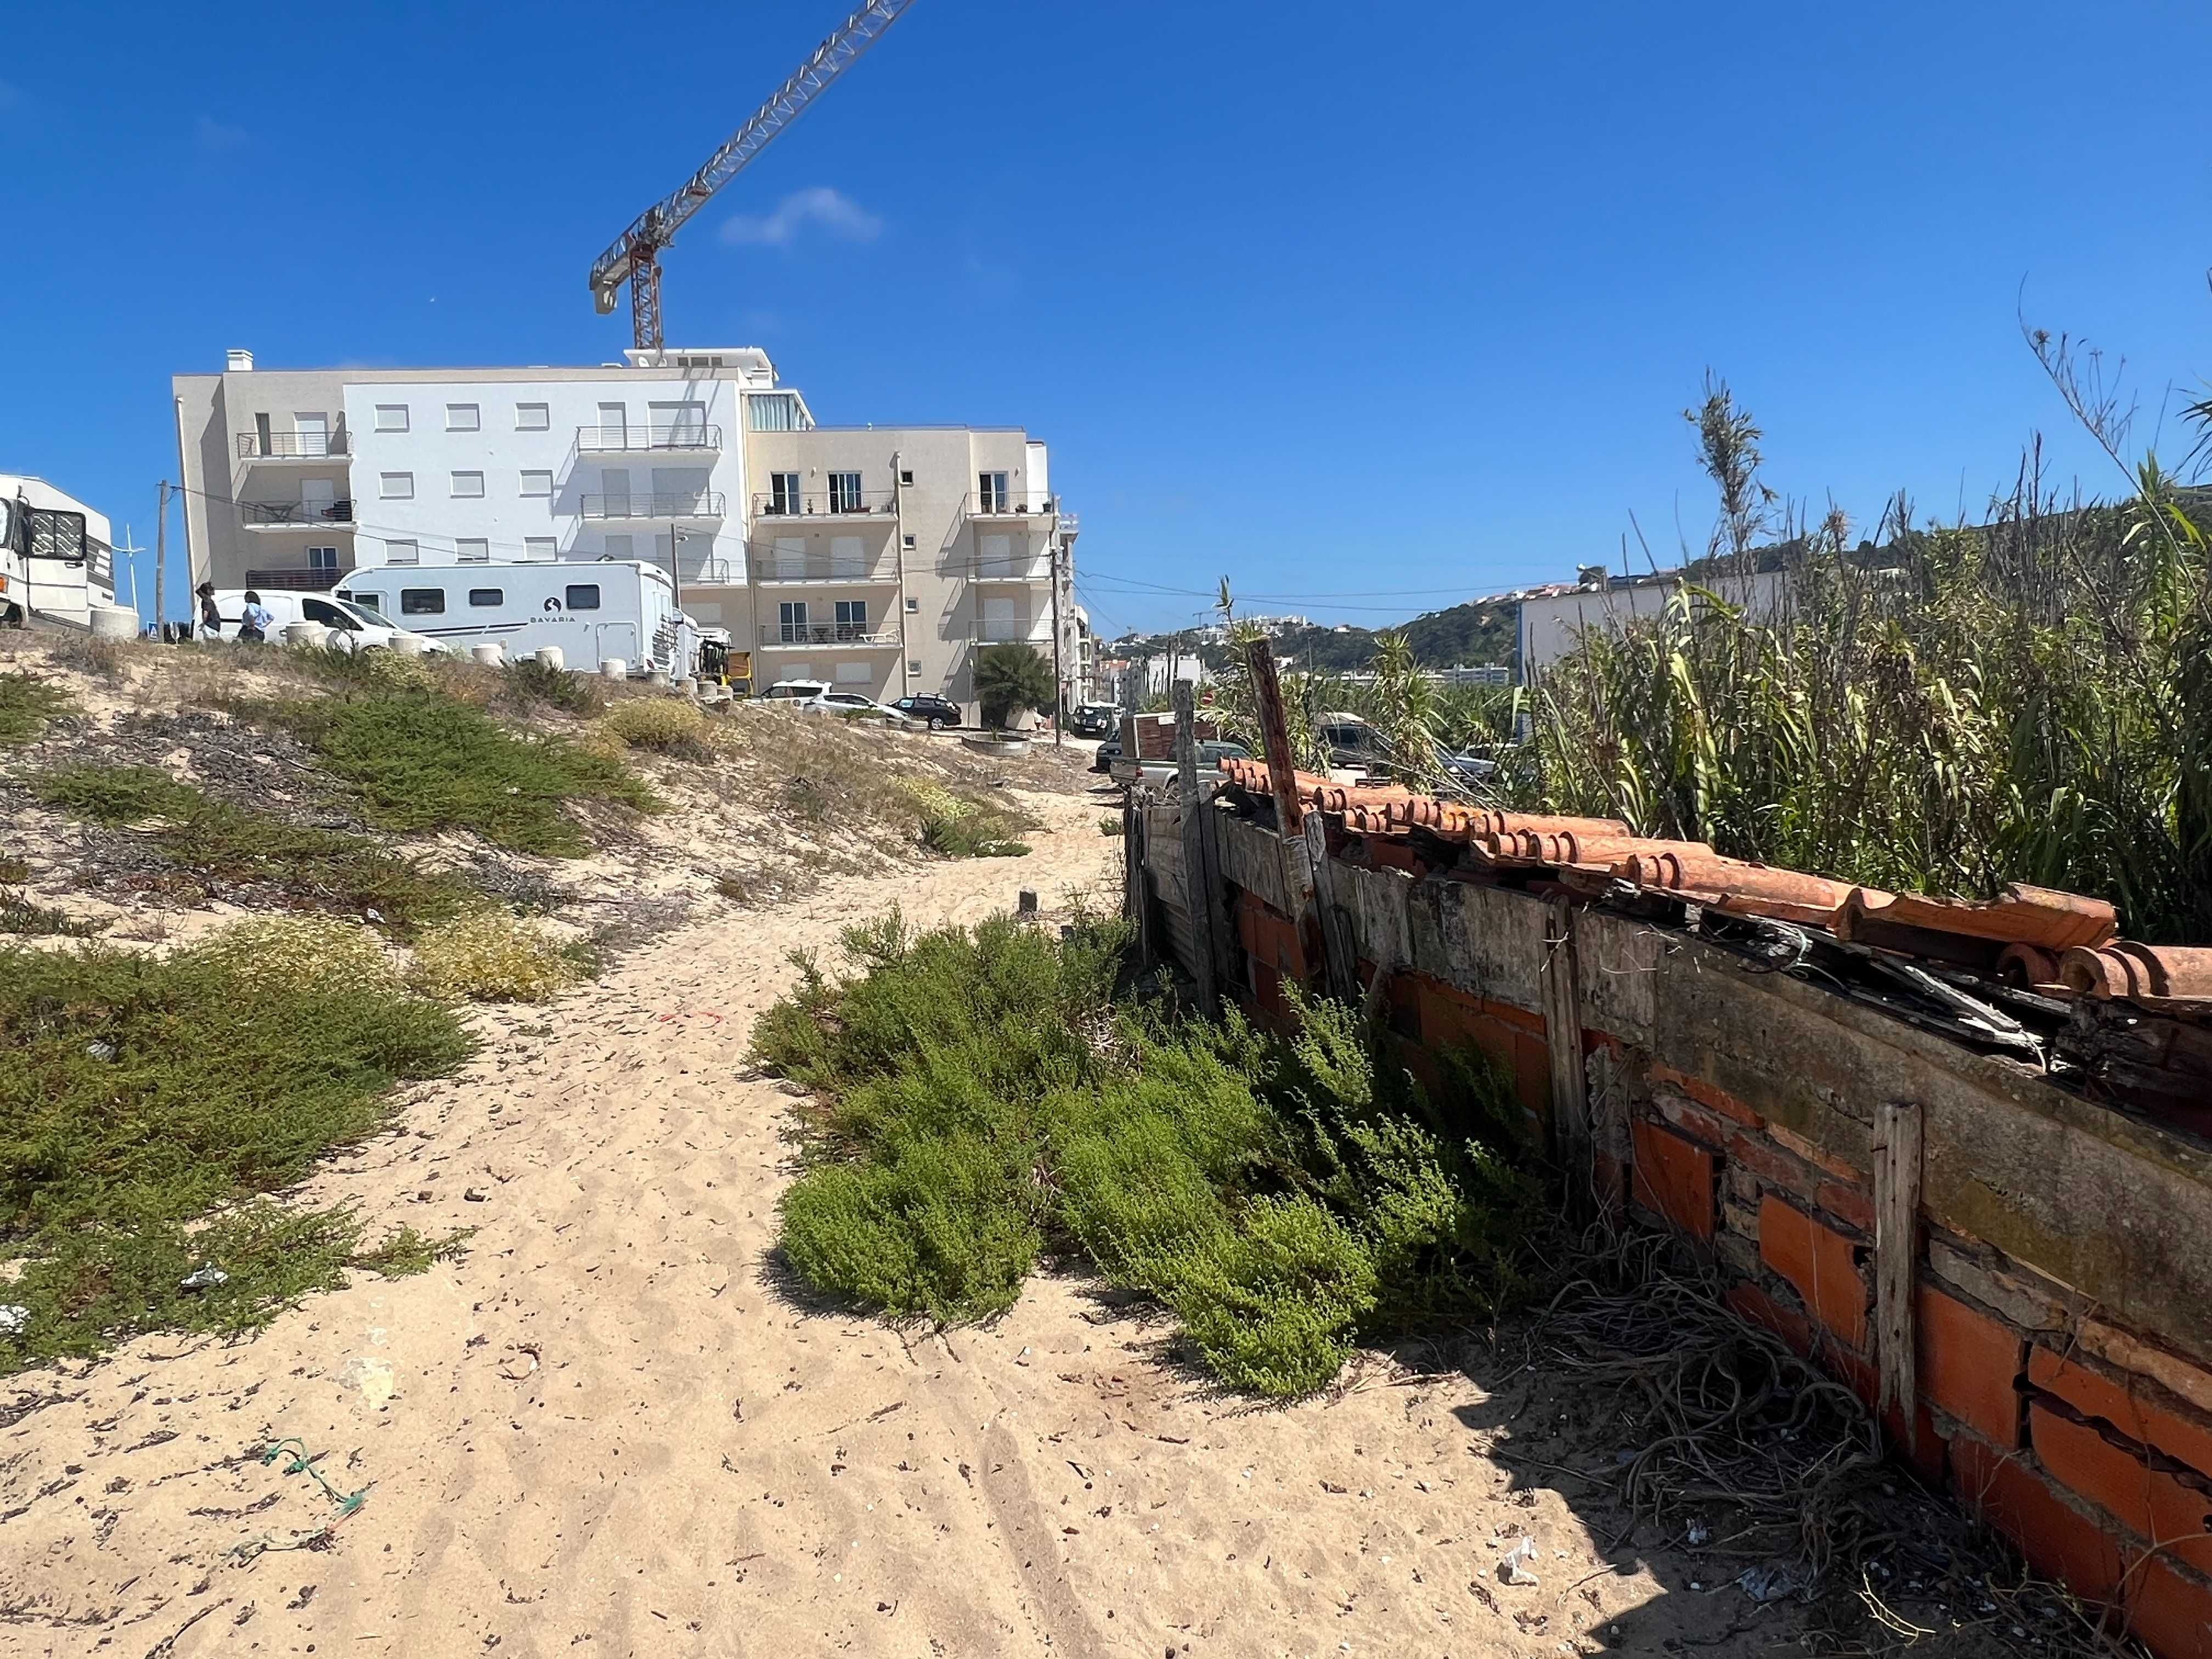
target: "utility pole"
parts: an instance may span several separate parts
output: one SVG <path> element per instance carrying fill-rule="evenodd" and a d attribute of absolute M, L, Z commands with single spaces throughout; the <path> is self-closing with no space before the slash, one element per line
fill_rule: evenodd
<path fill-rule="evenodd" d="M 1061 545 L 1056 525 L 1049 545 L 1054 672 L 1055 693 L 1055 708 L 1054 747 L 1061 748 L 1066 711 L 1066 684 L 1063 678 L 1060 613 L 1060 564 Z"/>
<path fill-rule="evenodd" d="M 159 484 L 154 610 L 155 637 L 157 642 L 166 640 L 166 532 L 167 507 L 171 487 L 166 479 Z"/>

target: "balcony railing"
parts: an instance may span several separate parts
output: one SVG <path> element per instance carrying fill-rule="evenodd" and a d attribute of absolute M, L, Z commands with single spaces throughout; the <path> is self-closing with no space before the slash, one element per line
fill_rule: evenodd
<path fill-rule="evenodd" d="M 236 453 L 239 459 L 309 459 L 346 458 L 349 453 L 348 434 L 342 430 L 333 433 L 301 432 L 281 433 L 241 432 L 236 434 Z"/>
<path fill-rule="evenodd" d="M 1040 556 L 1018 558 L 980 558 L 973 562 L 969 573 L 972 580 L 981 583 L 999 582 L 1026 583 L 1048 581 L 1051 576 L 1051 565 L 1047 558 Z"/>
<path fill-rule="evenodd" d="M 656 451 L 719 452 L 723 445 L 722 428 L 714 424 L 681 423 L 664 427 L 586 426 L 577 428 L 577 448 L 585 453 L 630 453 Z"/>
<path fill-rule="evenodd" d="M 761 585 L 829 584 L 878 585 L 896 582 L 900 574 L 896 563 L 854 564 L 830 558 L 810 558 L 802 562 L 762 557 L 756 552 L 755 563 Z"/>
<path fill-rule="evenodd" d="M 896 512 L 896 492 L 893 490 L 850 490 L 833 489 L 826 491 L 775 491 L 753 496 L 753 514 L 757 518 L 792 518 L 809 516 L 889 516 Z"/>
<path fill-rule="evenodd" d="M 703 491 L 672 494 L 585 495 L 581 499 L 581 516 L 587 520 L 720 520 L 725 516 L 725 497 L 719 492 Z"/>
<path fill-rule="evenodd" d="M 1048 494 L 1030 492 L 1014 487 L 1006 493 L 971 493 L 963 502 L 963 514 L 970 519 L 1003 519 L 1051 516 L 1057 509 L 1057 498 Z"/>
<path fill-rule="evenodd" d="M 760 625 L 760 643 L 764 646 L 791 645 L 829 645 L 895 646 L 899 642 L 898 630 L 868 623 L 788 623 Z"/>
<path fill-rule="evenodd" d="M 295 567 L 250 568 L 245 572 L 244 586 L 254 589 L 316 592 L 328 591 L 350 572 L 350 567 Z"/>
<path fill-rule="evenodd" d="M 975 637 L 982 643 L 1024 642 L 1049 646 L 1051 640 L 1049 621 L 1041 620 L 1036 622 L 1018 621 L 1008 622 L 986 621 L 978 624 Z"/>
<path fill-rule="evenodd" d="M 240 502 L 239 507 L 242 523 L 250 527 L 291 527 L 310 529 L 349 526 L 354 520 L 354 507 L 351 500 L 338 500 L 327 502 Z"/>

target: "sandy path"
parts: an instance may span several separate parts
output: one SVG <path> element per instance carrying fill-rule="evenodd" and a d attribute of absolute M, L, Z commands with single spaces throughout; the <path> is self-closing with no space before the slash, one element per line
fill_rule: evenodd
<path fill-rule="evenodd" d="M 1553 1654 L 1726 1632 L 1710 1597 L 1657 1600 L 1659 1579 L 1633 1563 L 1616 1577 L 1558 1493 L 1522 1485 L 1485 1446 L 1503 1405 L 1464 1376 L 1422 1383 L 1380 1360 L 1341 1397 L 1274 1412 L 1217 1397 L 1160 1360 L 1161 1328 L 1074 1276 L 1042 1278 L 994 1328 L 909 1339 L 861 1318 L 808 1312 L 778 1291 L 765 1265 L 783 1173 L 779 1085 L 741 1078 L 748 1023 L 789 979 L 784 954 L 897 901 L 915 921 L 975 921 L 1036 886 L 1048 907 L 1115 870 L 1120 845 L 1098 836 L 1093 800 L 1038 799 L 1054 824 L 1030 859 L 933 866 L 828 887 L 784 913 L 744 915 L 681 935 L 548 1012 L 518 1018 L 463 1077 L 417 1091 L 404 1127 L 313 1184 L 394 1221 L 482 1229 L 460 1261 L 314 1299 L 244 1346 L 149 1339 L 94 1367 L 15 1379 L 64 1398 L 0 1428 L 0 1651 L 56 1655 L 509 1655 Z M 327 1499 L 253 1455 L 275 1435 L 301 1437 L 342 1490 L 373 1486 L 328 1549 L 230 1557 L 243 1540 L 290 1537 L 328 1518 Z M 1497 1536 L 1534 1534 L 1540 1587 L 1496 1585 Z"/>

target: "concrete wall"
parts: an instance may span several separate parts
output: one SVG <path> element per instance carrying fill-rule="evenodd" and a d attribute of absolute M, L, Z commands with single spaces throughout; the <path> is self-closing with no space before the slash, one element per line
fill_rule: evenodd
<path fill-rule="evenodd" d="M 2212 1157 L 2200 1142 L 2054 1087 L 2031 1067 L 1973 1052 L 1808 983 L 1764 973 L 1676 928 L 1427 871 L 1402 841 L 1335 834 L 1330 878 L 1356 939 L 1363 983 L 1377 964 L 1402 964 L 1389 985 L 1389 1022 L 1413 1066 L 1449 1045 L 1476 1044 L 1511 1071 L 1532 1120 L 1551 1119 L 1561 1043 L 1588 1096 L 1598 1194 L 1672 1230 L 1731 1280 L 1731 1304 L 1876 1405 L 1880 1360 L 1873 1282 L 1875 1121 L 1885 1103 L 1917 1105 L 1925 1127 L 1918 1242 L 1913 1261 L 1915 1421 L 1886 1413 L 1887 1439 L 1923 1475 L 2013 1539 L 2034 1569 L 2123 1610 L 2143 1642 L 2170 1659 L 2212 1652 Z M 1318 934 L 1293 919 L 1282 843 L 1268 828 L 1224 813 L 1218 829 L 1244 1000 L 1264 1016 L 1284 1017 L 1284 981 L 1316 982 Z M 1572 973 L 1574 1030 L 1547 1019 L 1547 974 Z"/>
<path fill-rule="evenodd" d="M 1618 631 L 1631 620 L 1660 616 L 1677 589 L 1674 581 L 1670 580 L 1639 581 L 1524 599 L 1518 603 L 1517 660 L 1523 682 L 1577 649 L 1585 630 Z M 1715 578 L 1699 584 L 1756 619 L 1771 619 L 1786 601 L 1790 580 L 1784 572 L 1765 572 L 1745 578 Z"/>

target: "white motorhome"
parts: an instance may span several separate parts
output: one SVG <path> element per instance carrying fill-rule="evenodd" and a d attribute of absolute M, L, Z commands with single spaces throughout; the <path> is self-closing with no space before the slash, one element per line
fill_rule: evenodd
<path fill-rule="evenodd" d="M 547 647 L 558 647 L 568 669 L 595 672 L 605 660 L 620 659 L 635 673 L 658 668 L 675 678 L 697 673 L 702 633 L 678 607 L 672 582 L 666 571 L 640 561 L 559 562 L 556 562 L 387 565 L 354 571 L 333 597 L 372 609 L 404 629 L 424 635 L 462 655 L 478 643 L 497 642 L 514 661 Z"/>

